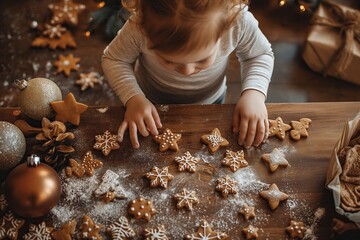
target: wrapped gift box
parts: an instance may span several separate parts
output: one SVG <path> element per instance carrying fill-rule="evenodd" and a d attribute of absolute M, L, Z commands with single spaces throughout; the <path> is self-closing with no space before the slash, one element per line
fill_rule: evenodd
<path fill-rule="evenodd" d="M 303 53 L 303 57 L 308 66 L 315 71 L 351 82 L 355 83 L 360 85 L 360 12 L 344 6 L 330 2 L 325 1 L 320 4 L 313 17 L 313 24 L 307 37 Z"/>

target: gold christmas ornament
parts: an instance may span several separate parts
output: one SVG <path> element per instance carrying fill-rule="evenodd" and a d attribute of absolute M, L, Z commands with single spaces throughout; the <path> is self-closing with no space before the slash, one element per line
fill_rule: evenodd
<path fill-rule="evenodd" d="M 12 168 L 16 166 L 20 162 L 24 155 L 26 148 L 26 142 L 24 134 L 22 132 L 18 127 L 11 123 L 3 121 L 0 121 L 0 170 L 7 170 Z"/>
<path fill-rule="evenodd" d="M 34 218 L 43 216 L 49 212 L 59 201 L 61 193 L 61 186 L 60 179 L 56 171 L 49 166 L 40 162 L 40 158 L 36 155 L 32 155 L 27 158 L 27 162 L 19 165 L 10 172 L 5 182 L 5 196 L 8 204 L 11 210 L 20 216 L 26 218 Z"/>
<path fill-rule="evenodd" d="M 16 85 L 21 91 L 18 96 L 18 104 L 24 114 L 29 117 L 36 120 L 40 120 L 44 117 L 50 118 L 54 116 L 54 112 L 49 102 L 62 100 L 62 95 L 61 91 L 57 85 L 52 81 L 48 79 L 44 78 L 34 78 L 28 81 L 24 80 L 20 80 L 16 81 Z"/>

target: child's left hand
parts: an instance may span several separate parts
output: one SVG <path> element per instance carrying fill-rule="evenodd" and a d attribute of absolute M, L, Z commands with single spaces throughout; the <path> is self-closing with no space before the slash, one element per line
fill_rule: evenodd
<path fill-rule="evenodd" d="M 240 145 L 244 145 L 245 148 L 249 148 L 253 145 L 258 146 L 268 138 L 269 126 L 267 109 L 265 105 L 265 98 L 264 94 L 256 90 L 250 89 L 243 92 L 237 104 L 236 105 L 233 117 L 233 132 L 239 132 L 238 143 Z"/>

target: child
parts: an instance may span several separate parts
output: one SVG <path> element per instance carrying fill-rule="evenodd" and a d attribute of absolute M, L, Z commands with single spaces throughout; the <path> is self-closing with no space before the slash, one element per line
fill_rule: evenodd
<path fill-rule="evenodd" d="M 226 82 L 225 73 L 230 53 L 235 52 L 241 66 L 242 86 L 239 90 L 239 98 L 234 111 L 232 124 L 234 132 L 239 132 L 238 143 L 248 148 L 252 145 L 257 146 L 268 138 L 268 117 L 265 102 L 267 91 L 273 68 L 274 57 L 270 44 L 258 27 L 258 23 L 251 13 L 247 11 L 246 0 L 123 0 L 123 5 L 131 11 L 132 15 L 114 39 L 104 51 L 102 59 L 102 66 L 108 81 L 126 108 L 124 119 L 118 130 L 118 139 L 121 143 L 125 131 L 129 129 L 130 139 L 134 148 L 140 148 L 137 131 L 143 136 L 156 135 L 162 126 L 158 113 L 153 103 L 159 104 L 184 103 L 200 104 L 223 103 L 226 91 Z"/>

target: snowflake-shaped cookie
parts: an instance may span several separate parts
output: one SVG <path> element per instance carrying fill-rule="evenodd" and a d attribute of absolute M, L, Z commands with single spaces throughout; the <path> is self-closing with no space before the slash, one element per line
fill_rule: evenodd
<path fill-rule="evenodd" d="M 278 148 L 274 148 L 271 153 L 263 154 L 261 157 L 261 159 L 267 163 L 271 172 L 275 172 L 278 168 L 280 166 L 285 167 L 289 166 L 289 164 L 284 155 Z"/>
<path fill-rule="evenodd" d="M 226 176 L 217 180 L 218 182 L 216 188 L 217 191 L 220 191 L 223 197 L 227 197 L 230 194 L 235 194 L 238 192 L 236 188 L 237 186 L 237 182 L 226 175 Z"/>
<path fill-rule="evenodd" d="M 284 201 L 288 199 L 289 197 L 288 195 L 280 191 L 276 184 L 274 183 L 272 184 L 271 184 L 268 190 L 261 191 L 259 194 L 260 194 L 260 196 L 267 200 L 271 209 L 274 210 L 278 207 L 281 201 Z"/>
<path fill-rule="evenodd" d="M 129 223 L 126 217 L 122 216 L 120 218 L 109 226 L 107 228 L 107 232 L 110 232 L 111 235 L 113 240 L 125 240 L 127 239 L 135 236 L 135 232 L 134 231 L 129 225 Z"/>
<path fill-rule="evenodd" d="M 149 179 L 150 181 L 150 186 L 153 187 L 162 186 L 160 187 L 167 188 L 168 186 L 168 182 L 172 180 L 174 177 L 173 175 L 168 173 L 168 167 L 161 168 L 161 169 L 155 166 L 153 167 L 152 167 L 151 171 L 145 174 L 145 177 Z"/>
<path fill-rule="evenodd" d="M 284 140 L 285 138 L 285 132 L 290 130 L 291 128 L 292 127 L 288 124 L 285 124 L 282 119 L 281 117 L 278 117 L 274 120 L 270 120 L 269 118 L 269 125 L 270 123 L 269 130 L 269 137 L 274 136 L 278 137 L 279 139 Z"/>
<path fill-rule="evenodd" d="M 69 159 L 69 162 L 70 166 L 66 168 L 66 172 L 67 176 L 71 177 L 74 175 L 78 177 L 82 177 L 83 175 L 92 176 L 94 175 L 95 169 L 99 168 L 103 166 L 103 163 L 99 160 L 95 159 L 90 151 L 88 151 L 84 156 L 82 162 L 79 164 L 76 160 L 72 159 Z"/>
<path fill-rule="evenodd" d="M 255 216 L 255 208 L 251 206 L 249 206 L 246 204 L 244 204 L 240 210 L 239 213 L 243 215 L 246 221 L 250 221 L 248 220 L 251 219 L 255 218 L 256 214 Z"/>
<path fill-rule="evenodd" d="M 101 85 L 102 83 L 103 78 L 101 77 L 99 73 L 95 72 L 92 72 L 88 73 L 81 73 L 79 79 L 75 81 L 75 84 L 81 86 L 81 91 L 84 91 L 89 88 L 94 88 L 94 85 L 97 84 Z"/>
<path fill-rule="evenodd" d="M 207 240 L 214 239 L 219 240 L 228 239 L 228 235 L 226 233 L 220 232 L 216 232 L 212 230 L 210 226 L 206 220 L 201 220 L 200 225 L 197 232 L 193 234 L 186 235 L 185 238 L 186 239 L 197 240 L 195 239 L 202 240 Z"/>
<path fill-rule="evenodd" d="M 174 151 L 178 151 L 179 149 L 177 142 L 178 141 L 181 139 L 181 134 L 174 134 L 170 129 L 166 128 L 163 133 L 154 137 L 154 140 L 160 144 L 160 152 L 163 152 L 169 149 Z"/>
<path fill-rule="evenodd" d="M 102 177 L 102 181 L 98 188 L 94 191 L 95 196 L 98 197 L 102 196 L 110 192 L 114 193 L 115 195 L 114 197 L 122 199 L 127 197 L 123 188 L 121 185 L 119 179 L 118 181 L 119 175 L 114 172 L 113 171 L 108 169 Z"/>
<path fill-rule="evenodd" d="M 230 150 L 226 150 L 226 157 L 220 162 L 225 166 L 229 166 L 232 172 L 236 172 L 238 169 L 243 168 L 248 166 L 248 162 L 245 160 L 244 156 L 244 152 L 243 150 L 235 152 Z"/>
<path fill-rule="evenodd" d="M 25 222 L 24 220 L 15 218 L 11 212 L 9 210 L 0 220 L 0 239 L 4 239 L 17 240 L 18 238 L 18 232 Z"/>
<path fill-rule="evenodd" d="M 191 155 L 189 151 L 187 151 L 183 156 L 179 157 L 175 157 L 175 162 L 177 162 L 179 164 L 178 169 L 180 171 L 184 171 L 186 170 L 190 172 L 195 172 L 196 170 L 196 164 L 199 162 L 200 158 L 194 157 Z"/>
<path fill-rule="evenodd" d="M 93 219 L 86 215 L 84 215 L 82 219 L 81 226 L 81 232 L 80 232 L 82 239 L 101 240 L 102 238 L 99 234 L 100 231 L 102 227 L 102 224 L 96 224 L 93 220 Z"/>
<path fill-rule="evenodd" d="M 177 208 L 180 209 L 184 207 L 189 210 L 192 210 L 194 205 L 198 203 L 199 203 L 199 199 L 195 196 L 195 191 L 189 191 L 185 189 L 183 189 L 182 192 L 176 194 L 174 197 L 177 201 Z"/>
<path fill-rule="evenodd" d="M 151 228 L 146 228 L 144 231 L 145 240 L 168 240 L 168 237 L 166 235 L 166 231 L 164 226 L 162 225 L 159 226 L 153 229 Z"/>
<path fill-rule="evenodd" d="M 303 222 L 297 222 L 291 219 L 290 224 L 286 229 L 286 230 L 289 234 L 292 239 L 298 238 L 299 239 L 303 239 L 303 238 L 305 234 L 307 229 L 304 225 Z"/>
<path fill-rule="evenodd" d="M 220 147 L 225 147 L 229 145 L 229 143 L 226 139 L 222 137 L 220 132 L 218 128 L 216 128 L 209 134 L 204 135 L 201 137 L 201 141 L 205 144 L 208 145 L 209 152 L 212 154 L 216 152 Z"/>
<path fill-rule="evenodd" d="M 128 213 L 133 215 L 135 219 L 145 219 L 146 221 L 150 221 L 151 216 L 155 214 L 156 212 L 156 210 L 153 205 L 152 201 L 141 197 L 137 199 L 131 201 L 129 206 Z"/>
<path fill-rule="evenodd" d="M 59 73 L 64 72 L 66 76 L 70 76 L 71 69 L 77 71 L 79 68 L 78 63 L 80 60 L 80 58 L 76 58 L 73 54 L 70 54 L 66 56 L 62 55 L 60 55 L 57 61 L 54 62 L 54 66 L 58 67 L 57 68 L 56 73 Z"/>
<path fill-rule="evenodd" d="M 55 38 L 60 38 L 64 32 L 65 33 L 67 31 L 66 28 L 65 28 L 58 24 L 59 25 L 53 25 L 45 24 L 45 30 L 43 31 L 43 35 L 48 36 L 50 39 Z"/>
<path fill-rule="evenodd" d="M 95 138 L 96 142 L 93 147 L 93 148 L 97 150 L 101 150 L 104 156 L 108 156 L 111 151 L 114 150 L 121 148 L 117 141 L 117 135 L 115 135 L 111 134 L 107 129 L 102 135 L 96 135 Z"/>
<path fill-rule="evenodd" d="M 258 237 L 258 230 L 259 230 L 258 228 L 251 225 L 249 225 L 249 226 L 245 228 L 242 230 L 247 240 L 253 239 L 257 239 Z"/>
<path fill-rule="evenodd" d="M 48 8 L 52 11 L 53 15 L 51 20 L 51 24 L 59 24 L 66 23 L 74 25 L 78 25 L 78 13 L 82 11 L 86 8 L 84 4 L 79 4 L 75 3 L 71 0 L 63 0 L 63 2 L 51 4 L 48 5 Z"/>
<path fill-rule="evenodd" d="M 2 212 L 6 210 L 8 205 L 7 206 L 7 202 L 4 194 L 0 194 L 0 211 Z"/>
<path fill-rule="evenodd" d="M 23 236 L 23 239 L 26 240 L 51 240 L 51 233 L 53 230 L 53 228 L 51 227 L 47 227 L 45 222 L 43 222 L 37 225 L 33 224 L 30 224 L 29 228 L 29 232 Z"/>

